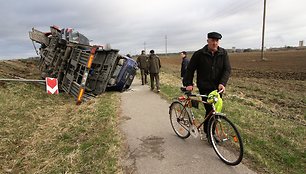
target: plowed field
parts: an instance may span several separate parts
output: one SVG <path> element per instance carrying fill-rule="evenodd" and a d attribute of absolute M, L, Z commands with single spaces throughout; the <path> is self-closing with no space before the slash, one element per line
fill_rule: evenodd
<path fill-rule="evenodd" d="M 306 50 L 291 50 L 287 51 L 275 51 L 265 52 L 264 57 L 267 59 L 263 62 L 260 57 L 262 53 L 258 52 L 236 53 L 229 53 L 229 57 L 231 62 L 232 68 L 232 76 L 239 77 L 271 78 L 276 79 L 306 80 Z M 178 71 L 180 68 L 180 64 L 181 60 L 179 55 L 172 55 L 167 58 L 162 57 L 161 62 L 168 70 L 173 71 Z M 192 57 L 189 54 L 188 57 Z"/>

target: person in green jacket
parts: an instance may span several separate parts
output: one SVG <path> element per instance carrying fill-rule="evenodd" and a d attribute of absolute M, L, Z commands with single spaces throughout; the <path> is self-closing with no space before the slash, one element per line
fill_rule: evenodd
<path fill-rule="evenodd" d="M 142 85 L 147 84 L 147 80 L 148 68 L 148 57 L 145 53 L 145 50 L 142 50 L 141 54 L 137 59 L 137 63 L 140 70 L 141 74 Z"/>
<path fill-rule="evenodd" d="M 156 82 L 156 86 L 157 92 L 160 92 L 160 89 L 159 74 L 161 66 L 160 60 L 158 56 L 155 53 L 154 55 L 154 50 L 150 50 L 149 60 L 148 61 L 150 77 L 151 86 L 151 90 L 153 91 L 155 87 L 154 82 L 154 81 Z"/>

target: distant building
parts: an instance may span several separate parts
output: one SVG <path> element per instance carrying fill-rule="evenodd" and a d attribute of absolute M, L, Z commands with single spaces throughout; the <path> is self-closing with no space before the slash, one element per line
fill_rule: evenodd
<path fill-rule="evenodd" d="M 243 52 L 251 52 L 253 50 L 250 48 L 246 48 L 248 49 L 244 49 Z"/>
<path fill-rule="evenodd" d="M 299 42 L 299 47 L 303 47 L 304 45 L 303 44 L 303 40 L 302 40 L 300 41 Z"/>
<path fill-rule="evenodd" d="M 232 52 L 236 52 L 236 47 L 232 47 Z"/>
<path fill-rule="evenodd" d="M 243 51 L 243 49 L 236 49 L 237 54 L 238 53 L 242 53 Z"/>

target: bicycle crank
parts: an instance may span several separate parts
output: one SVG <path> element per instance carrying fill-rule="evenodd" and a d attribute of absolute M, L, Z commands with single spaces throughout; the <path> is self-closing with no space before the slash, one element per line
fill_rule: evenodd
<path fill-rule="evenodd" d="M 191 125 L 189 130 L 191 135 L 195 138 L 197 138 L 199 134 L 199 132 L 196 126 L 195 125 Z"/>

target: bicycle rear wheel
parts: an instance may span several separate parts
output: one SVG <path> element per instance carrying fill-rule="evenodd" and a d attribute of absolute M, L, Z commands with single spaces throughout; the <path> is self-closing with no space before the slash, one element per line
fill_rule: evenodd
<path fill-rule="evenodd" d="M 209 133 L 209 138 L 214 149 L 216 153 L 223 162 L 229 165 L 237 165 L 242 161 L 243 155 L 243 145 L 241 137 L 237 129 L 233 123 L 226 117 L 222 115 L 216 115 L 210 120 Z"/>
<path fill-rule="evenodd" d="M 170 119 L 171 125 L 174 131 L 180 138 L 184 139 L 189 137 L 190 136 L 189 127 L 191 126 L 190 115 L 190 111 L 186 110 L 188 109 L 184 107 L 183 104 L 177 101 L 175 101 L 170 105 L 169 109 Z"/>

